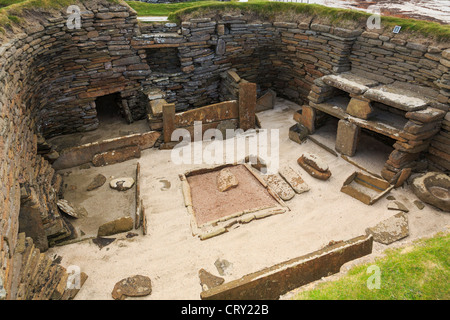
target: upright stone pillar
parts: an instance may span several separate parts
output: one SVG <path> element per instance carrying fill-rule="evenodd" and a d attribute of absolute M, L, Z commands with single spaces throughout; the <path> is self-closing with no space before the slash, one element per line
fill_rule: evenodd
<path fill-rule="evenodd" d="M 173 104 L 168 104 L 164 105 L 162 109 L 163 115 L 163 134 L 164 142 L 166 143 L 171 142 L 171 136 L 173 132 L 175 129 L 175 122 L 174 124 L 175 116 L 175 104 L 171 103 Z"/>
<path fill-rule="evenodd" d="M 239 127 L 245 131 L 249 129 L 255 129 L 255 121 L 256 103 L 257 95 L 256 88 L 256 84 L 247 82 L 248 83 L 240 83 L 239 86 Z"/>
<path fill-rule="evenodd" d="M 335 150 L 347 156 L 353 156 L 356 151 L 356 147 L 358 142 L 361 129 L 357 126 L 345 120 L 339 120 L 338 125 L 336 141 Z"/>
<path fill-rule="evenodd" d="M 302 113 L 300 119 L 301 124 L 302 124 L 308 129 L 309 133 L 309 134 L 313 134 L 315 130 L 315 127 L 316 113 L 315 109 L 307 105 L 303 105 L 302 108 Z"/>

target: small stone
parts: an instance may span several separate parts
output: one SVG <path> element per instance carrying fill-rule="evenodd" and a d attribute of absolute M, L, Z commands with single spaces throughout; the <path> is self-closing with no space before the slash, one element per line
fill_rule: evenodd
<path fill-rule="evenodd" d="M 99 227 L 97 236 L 99 237 L 113 235 L 118 233 L 130 231 L 133 229 L 134 223 L 132 218 L 130 217 L 123 217 L 118 219 L 108 222 L 104 224 Z"/>
<path fill-rule="evenodd" d="M 95 176 L 93 180 L 89 185 L 87 188 L 87 191 L 91 191 L 100 187 L 106 182 L 106 178 L 104 175 L 100 174 L 99 174 Z"/>
<path fill-rule="evenodd" d="M 149 277 L 140 275 L 137 275 L 123 279 L 116 283 L 112 292 L 112 297 L 116 300 L 123 300 L 127 297 L 138 297 L 150 295 L 152 291 L 151 279 Z"/>
<path fill-rule="evenodd" d="M 110 244 L 115 241 L 115 238 L 111 238 L 97 237 L 92 240 L 93 243 L 97 245 L 100 249 L 100 250 L 104 247 L 109 245 Z"/>
<path fill-rule="evenodd" d="M 299 123 L 296 124 L 290 127 L 289 132 L 289 139 L 300 144 L 303 143 L 309 134 L 309 132 L 307 128 L 303 125 Z"/>
<path fill-rule="evenodd" d="M 314 156 L 306 154 L 307 155 L 302 155 L 297 161 L 298 164 L 309 174 L 313 177 L 322 180 L 327 180 L 330 178 L 331 174 L 330 170 L 329 170 L 327 165 Z M 323 170 L 326 168 L 328 170 Z"/>
<path fill-rule="evenodd" d="M 237 178 L 236 177 L 229 169 L 225 168 L 220 171 L 217 177 L 217 185 L 218 189 L 220 192 L 224 192 L 229 190 L 238 186 L 239 183 Z"/>
<path fill-rule="evenodd" d="M 397 210 L 402 211 L 406 213 L 410 211 L 409 210 L 402 202 L 398 201 L 394 201 L 389 203 L 388 204 L 387 208 L 390 210 Z"/>
<path fill-rule="evenodd" d="M 389 196 L 388 195 L 386 199 L 389 200 L 396 200 L 396 198 L 394 196 L 390 195 Z"/>
<path fill-rule="evenodd" d="M 246 156 L 244 162 L 246 163 L 250 163 L 251 166 L 262 173 L 265 174 L 267 173 L 267 165 L 264 159 L 263 159 L 258 156 L 250 155 L 251 156 Z"/>
<path fill-rule="evenodd" d="M 87 169 L 91 168 L 91 165 L 88 163 L 87 163 L 80 165 L 79 168 L 82 169 Z"/>
<path fill-rule="evenodd" d="M 87 216 L 88 214 L 85 208 L 79 205 L 74 204 L 65 199 L 61 199 L 57 201 L 57 205 L 60 210 L 72 217 L 77 218 L 82 218 Z"/>
<path fill-rule="evenodd" d="M 119 191 L 125 191 L 133 187 L 133 186 L 135 182 L 133 178 L 129 177 L 125 177 L 121 178 L 118 178 L 111 180 L 110 185 L 110 187 Z"/>
<path fill-rule="evenodd" d="M 425 206 L 421 201 L 417 200 L 413 201 L 413 202 L 419 210 L 422 210 Z"/>
<path fill-rule="evenodd" d="M 327 164 L 321 159 L 317 156 L 313 154 L 307 153 L 306 153 L 301 156 L 304 158 L 304 162 L 311 166 L 319 171 L 323 172 L 327 172 L 328 170 L 329 169 Z"/>
<path fill-rule="evenodd" d="M 200 285 L 202 286 L 203 291 L 205 291 L 220 285 L 225 281 L 223 278 L 213 275 L 202 268 L 203 269 L 200 269 L 198 273 L 200 281 Z"/>
<path fill-rule="evenodd" d="M 228 261 L 224 259 L 217 259 L 214 264 L 216 267 L 218 271 L 221 276 L 227 275 L 231 275 L 232 264 Z"/>
<path fill-rule="evenodd" d="M 381 222 L 375 226 L 371 228 L 366 228 L 366 234 L 372 234 L 374 241 L 387 245 L 391 243 L 399 240 L 408 236 L 409 234 L 408 220 L 406 215 L 402 212 L 401 212 Z"/>

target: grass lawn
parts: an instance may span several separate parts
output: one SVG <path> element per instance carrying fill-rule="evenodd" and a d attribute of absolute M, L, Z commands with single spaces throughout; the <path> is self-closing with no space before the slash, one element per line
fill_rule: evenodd
<path fill-rule="evenodd" d="M 137 1 L 126 1 L 133 9 L 137 11 L 138 16 L 167 16 L 171 13 L 180 10 L 196 6 L 203 5 L 209 5 L 217 3 L 219 1 L 203 0 L 198 1 L 194 1 L 175 3 L 161 4 L 155 3 L 157 4 L 148 3 Z"/>
<path fill-rule="evenodd" d="M 357 266 L 351 269 L 348 273 L 338 280 L 320 283 L 316 288 L 308 291 L 301 292 L 293 299 L 300 300 L 446 300 L 450 299 L 450 233 L 445 234 L 439 234 L 431 238 L 418 240 L 411 246 L 388 250 L 385 257 L 380 258 L 371 263 Z M 378 266 L 380 273 L 379 289 L 368 289 L 368 283 L 375 285 L 375 271 L 367 268 L 373 265 Z"/>

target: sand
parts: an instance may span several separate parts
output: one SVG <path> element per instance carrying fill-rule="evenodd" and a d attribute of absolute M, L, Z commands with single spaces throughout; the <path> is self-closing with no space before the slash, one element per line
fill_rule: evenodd
<path fill-rule="evenodd" d="M 276 108 L 257 114 L 263 127 L 280 129 L 280 165 L 290 165 L 298 170 L 311 190 L 302 194 L 298 194 L 291 200 L 286 202 L 290 211 L 238 226 L 226 233 L 203 241 L 191 234 L 190 217 L 185 207 L 178 174 L 205 167 L 201 164 L 189 165 L 185 164 L 175 165 L 171 160 L 171 150 L 144 150 L 139 161 L 141 165 L 141 192 L 148 220 L 148 235 L 142 236 L 141 230 L 134 230 L 139 236 L 128 239 L 125 234 L 117 235 L 114 242 L 101 249 L 90 240 L 60 247 L 51 248 L 47 254 L 63 256 L 61 265 L 67 267 L 74 264 L 90 277 L 76 296 L 76 300 L 91 299 L 112 299 L 111 293 L 116 283 L 124 278 L 138 274 L 150 277 L 152 282 L 152 295 L 135 299 L 200 299 L 201 287 L 197 272 L 202 268 L 215 275 L 220 275 L 214 264 L 217 259 L 230 261 L 232 273 L 222 276 L 228 281 L 240 278 L 245 275 L 322 248 L 331 241 L 347 240 L 365 234 L 365 230 L 398 213 L 387 209 L 388 200 L 384 197 L 370 207 L 340 191 L 343 181 L 358 168 L 343 159 L 335 156 L 310 141 L 300 145 L 288 139 L 288 128 L 295 123 L 292 116 L 300 107 L 294 103 L 278 98 Z M 450 215 L 426 205 L 421 211 L 413 203 L 416 198 L 409 186 L 405 186 L 392 190 L 389 194 L 405 204 L 408 209 L 410 236 L 392 245 L 397 245 L 444 230 L 450 225 Z M 330 180 L 321 181 L 309 176 L 295 161 L 304 152 L 316 154 L 327 163 L 332 173 Z M 105 167 L 110 172 L 120 172 L 135 169 L 135 160 Z M 390 246 L 374 243 L 374 256 Z M 101 212 L 103 204 L 100 199 L 97 208 Z M 365 156 L 357 151 L 358 160 Z M 106 196 L 102 201 L 106 203 L 111 200 Z M 383 166 L 377 162 L 373 168 Z"/>

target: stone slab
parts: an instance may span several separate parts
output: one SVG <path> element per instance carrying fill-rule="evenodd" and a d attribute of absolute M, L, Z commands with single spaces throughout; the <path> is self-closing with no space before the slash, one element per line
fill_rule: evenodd
<path fill-rule="evenodd" d="M 53 163 L 53 168 L 56 170 L 66 169 L 81 165 L 92 161 L 93 158 L 96 154 L 132 145 L 137 145 L 142 150 L 153 147 L 157 139 L 161 136 L 161 132 L 151 131 L 149 132 L 129 135 L 117 138 L 109 139 L 80 146 L 64 150 L 60 153 L 60 157 Z"/>
<path fill-rule="evenodd" d="M 362 97 L 379 102 L 398 109 L 409 112 L 421 110 L 426 108 L 428 103 L 424 100 L 414 97 L 406 92 L 401 92 L 400 90 L 396 92 L 390 92 L 386 90 L 383 86 L 382 88 L 372 89 L 367 90 Z"/>
<path fill-rule="evenodd" d="M 266 175 L 263 177 L 266 182 L 282 200 L 287 201 L 291 199 L 295 196 L 295 193 L 291 186 L 280 177 L 277 175 Z"/>
<path fill-rule="evenodd" d="M 400 212 L 395 215 L 381 222 L 375 226 L 370 228 L 366 228 L 366 234 L 373 236 L 373 240 L 380 243 L 387 245 L 404 238 L 409 235 L 408 218 L 403 212 Z"/>
<path fill-rule="evenodd" d="M 365 85 L 361 84 L 362 83 L 355 78 L 361 78 L 354 75 L 354 80 L 349 76 L 346 77 L 341 75 L 329 75 L 322 77 L 322 81 L 328 85 L 332 86 L 336 88 L 352 94 L 356 94 L 361 95 L 370 88 Z"/>
<path fill-rule="evenodd" d="M 303 256 L 286 261 L 265 269 L 246 275 L 239 279 L 228 282 L 201 293 L 200 296 L 202 300 L 273 300 L 277 299 L 282 295 L 294 289 L 324 277 L 338 272 L 343 264 L 371 253 L 372 252 L 373 236 L 361 236 L 349 240 L 340 242 Z"/>
<path fill-rule="evenodd" d="M 352 157 L 355 154 L 360 132 L 361 131 L 359 127 L 345 120 L 339 120 L 338 125 L 335 148 L 336 150 L 344 155 Z"/>
<path fill-rule="evenodd" d="M 295 170 L 295 169 L 288 165 L 281 167 L 279 171 L 280 176 L 284 178 L 286 181 L 296 193 L 300 194 L 306 192 L 310 190 L 310 188 L 307 183 L 303 180 L 299 172 Z"/>

